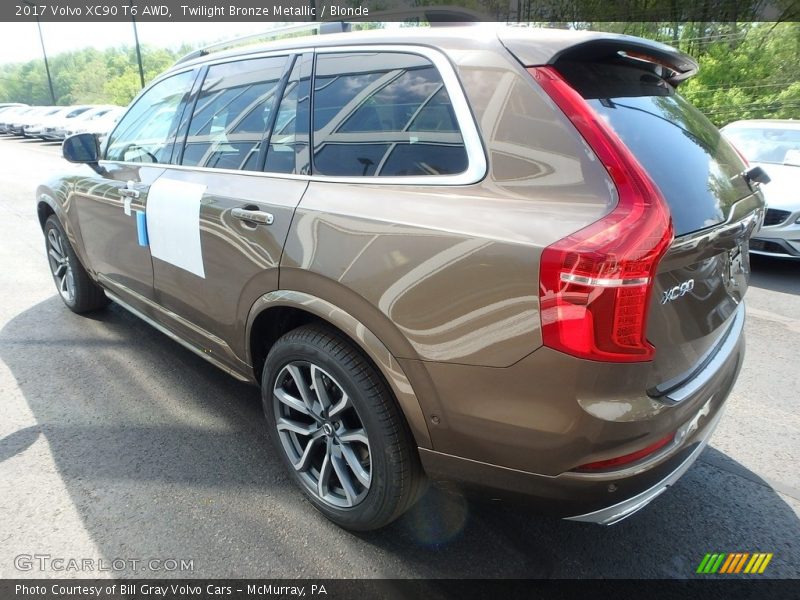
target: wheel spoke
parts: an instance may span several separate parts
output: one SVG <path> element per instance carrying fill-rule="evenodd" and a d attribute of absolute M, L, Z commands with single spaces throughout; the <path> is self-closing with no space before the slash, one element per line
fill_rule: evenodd
<path fill-rule="evenodd" d="M 331 457 L 331 462 L 343 489 L 349 505 L 353 505 L 358 494 L 351 479 L 350 472 L 345 461 L 339 456 L 332 454 Z"/>
<path fill-rule="evenodd" d="M 58 263 L 62 263 L 63 259 L 63 256 L 58 253 L 51 245 L 51 247 L 48 252 L 51 257 Z"/>
<path fill-rule="evenodd" d="M 295 463 L 292 464 L 297 471 L 302 472 L 307 471 L 310 465 L 310 461 L 313 450 L 320 438 L 313 437 L 306 446 L 300 459 Z"/>
<path fill-rule="evenodd" d="M 342 455 L 349 469 L 360 483 L 365 487 L 368 487 L 370 482 L 370 474 L 364 469 L 352 448 L 347 443 L 342 443 L 340 446 L 342 453 Z"/>
<path fill-rule="evenodd" d="M 67 275 L 65 274 L 60 280 L 59 290 L 64 294 L 68 294 L 68 288 Z"/>
<path fill-rule="evenodd" d="M 280 431 L 290 431 L 305 436 L 311 436 L 318 428 L 317 423 L 305 424 L 285 418 L 280 418 L 277 423 L 277 429 Z"/>
<path fill-rule="evenodd" d="M 368 447 L 368 439 L 363 429 L 359 429 L 355 430 L 346 430 L 338 435 L 339 440 L 344 443 L 358 442 L 362 443 Z"/>
<path fill-rule="evenodd" d="M 281 387 L 276 387 L 274 390 L 274 394 L 279 401 L 293 409 L 303 414 L 311 416 L 306 405 L 300 400 L 291 395 Z"/>
<path fill-rule="evenodd" d="M 313 405 L 313 400 L 311 392 L 305 380 L 304 379 L 300 370 L 296 365 L 290 363 L 286 368 L 292 377 L 306 407 L 308 414 L 314 414 Z"/>
<path fill-rule="evenodd" d="M 59 264 L 56 269 L 54 273 L 55 276 L 61 278 L 66 270 L 67 270 L 67 266 L 64 264 Z"/>
<path fill-rule="evenodd" d="M 319 496 L 324 499 L 329 493 L 329 482 L 331 471 L 331 443 L 329 439 L 327 443 L 325 456 L 321 465 L 317 489 Z"/>
<path fill-rule="evenodd" d="M 327 410 L 331 407 L 331 403 L 323 378 L 323 371 L 312 364 L 310 368 L 315 392 L 323 411 Z"/>
<path fill-rule="evenodd" d="M 334 406 L 329 409 L 328 416 L 332 419 L 338 417 L 345 410 L 350 407 L 350 403 L 349 398 L 346 393 L 342 389 L 343 396 Z"/>

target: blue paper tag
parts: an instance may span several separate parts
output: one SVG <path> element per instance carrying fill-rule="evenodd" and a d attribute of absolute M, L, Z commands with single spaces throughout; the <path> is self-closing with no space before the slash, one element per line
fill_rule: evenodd
<path fill-rule="evenodd" d="M 136 210 L 136 217 L 138 240 L 138 244 L 141 246 L 146 247 L 149 245 L 149 241 L 148 237 L 146 215 L 144 211 Z"/>

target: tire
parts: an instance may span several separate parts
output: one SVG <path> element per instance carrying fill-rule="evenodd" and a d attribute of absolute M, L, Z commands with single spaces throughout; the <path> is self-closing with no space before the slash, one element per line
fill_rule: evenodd
<path fill-rule="evenodd" d="M 50 215 L 46 221 L 44 229 L 46 249 L 51 272 L 59 294 L 67 307 L 75 313 L 85 313 L 105 307 L 109 301 L 104 292 L 89 276 L 78 259 L 68 240 L 65 232 L 55 215 Z"/>
<path fill-rule="evenodd" d="M 309 325 L 290 331 L 275 343 L 267 357 L 262 380 L 262 401 L 270 435 L 292 476 L 315 507 L 329 519 L 346 530 L 363 531 L 378 529 L 390 523 L 411 507 L 421 494 L 424 478 L 413 439 L 399 408 L 379 373 L 351 342 L 333 330 L 323 326 Z"/>

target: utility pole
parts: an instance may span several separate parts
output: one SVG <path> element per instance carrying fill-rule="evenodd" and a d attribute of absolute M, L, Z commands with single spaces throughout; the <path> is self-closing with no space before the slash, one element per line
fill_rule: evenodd
<path fill-rule="evenodd" d="M 44 61 L 48 83 L 52 104 L 55 105 L 56 101 L 49 65 L 44 43 L 40 20 L 37 13 L 36 19 L 37 25 Z M 25 4 L 32 8 L 37 8 L 28 0 L 23 0 L 24 4 Z"/>
<path fill-rule="evenodd" d="M 134 35 L 136 50 L 140 80 L 141 88 L 144 88 L 145 84 L 142 59 L 137 27 L 135 19 L 131 10 L 131 17 Z M 129 0 L 129 6 L 131 6 L 133 0 Z"/>

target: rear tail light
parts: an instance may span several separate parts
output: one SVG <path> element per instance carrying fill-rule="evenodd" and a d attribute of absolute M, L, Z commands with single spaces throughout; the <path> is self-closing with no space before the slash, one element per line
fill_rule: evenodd
<path fill-rule="evenodd" d="M 656 452 L 671 443 L 675 437 L 675 433 L 672 433 L 642 449 L 635 452 L 614 458 L 585 464 L 573 469 L 576 471 L 595 471 L 612 469 L 626 465 L 640 460 Z"/>
<path fill-rule="evenodd" d="M 669 209 L 659 190 L 643 168 L 612 129 L 598 116 L 587 102 L 551 67 L 535 67 L 528 70 L 544 90 L 565 114 L 584 138 L 606 169 L 616 187 L 619 198 L 616 207 L 602 219 L 544 249 L 540 267 L 540 296 L 543 342 L 547 346 L 577 357 L 600 361 L 619 362 L 647 361 L 653 358 L 655 350 L 646 338 L 647 313 L 655 274 L 659 261 L 672 243 L 673 231 Z"/>

